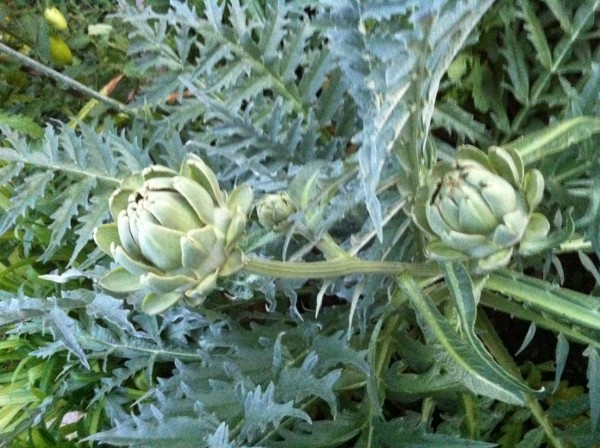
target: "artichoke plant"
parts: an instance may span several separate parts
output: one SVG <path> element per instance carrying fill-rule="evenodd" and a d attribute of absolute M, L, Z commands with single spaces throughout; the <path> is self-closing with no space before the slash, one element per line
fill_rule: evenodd
<path fill-rule="evenodd" d="M 237 244 L 244 231 L 253 199 L 252 190 L 246 185 L 237 186 L 228 197 L 220 190 L 216 176 L 200 158 L 191 154 L 183 163 L 179 173 L 163 166 L 151 166 L 123 181 L 118 189 L 111 196 L 109 206 L 114 222 L 97 227 L 93 235 L 97 245 L 120 265 L 100 279 L 100 286 L 114 292 L 131 292 L 142 289 L 147 291 L 141 307 L 144 311 L 153 314 L 163 311 L 182 299 L 193 305 L 199 305 L 215 287 L 218 277 L 230 275 L 242 268 L 242 253 Z"/>
<path fill-rule="evenodd" d="M 546 216 L 533 212 L 543 198 L 544 182 L 542 174 L 535 169 L 525 172 L 522 160 L 516 152 L 500 147 L 491 147 L 487 154 L 473 146 L 463 146 L 457 150 L 455 161 L 450 162 L 444 161 L 436 163 L 426 186 L 421 189 L 416 196 L 413 216 L 416 222 L 431 238 L 426 247 L 426 254 L 433 259 L 459 260 L 468 263 L 477 272 L 482 273 L 507 265 L 515 251 L 527 256 L 536 252 L 548 234 L 550 226 Z"/>
<path fill-rule="evenodd" d="M 278 192 L 280 193 L 267 194 L 260 199 L 257 204 L 256 209 L 259 222 L 264 229 L 271 231 L 281 231 L 285 230 L 291 226 L 290 216 L 298 211 L 293 201 L 286 192 Z"/>

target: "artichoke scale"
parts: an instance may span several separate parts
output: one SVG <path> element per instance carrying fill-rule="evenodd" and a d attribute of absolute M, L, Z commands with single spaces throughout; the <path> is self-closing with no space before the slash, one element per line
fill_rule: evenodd
<path fill-rule="evenodd" d="M 155 315 L 163 312 L 177 303 L 182 296 L 181 294 L 173 292 L 167 293 L 161 293 L 149 292 L 145 297 L 142 303 L 142 311 L 146 313 L 151 315 Z"/>
<path fill-rule="evenodd" d="M 140 220 L 138 224 L 138 237 L 141 250 L 145 258 L 151 263 L 163 272 L 167 272 L 176 269 L 181 266 L 181 259 L 182 255 L 180 241 L 184 233 L 154 224 L 144 220 Z"/>
<path fill-rule="evenodd" d="M 122 267 L 120 266 L 105 274 L 99 281 L 99 283 L 102 288 L 111 292 L 120 293 L 128 293 L 137 291 L 142 288 L 139 275 L 132 274 Z"/>

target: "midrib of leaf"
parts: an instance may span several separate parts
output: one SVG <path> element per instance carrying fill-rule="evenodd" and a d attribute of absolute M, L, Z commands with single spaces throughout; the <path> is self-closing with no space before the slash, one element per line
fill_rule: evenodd
<path fill-rule="evenodd" d="M 524 404 L 523 394 L 527 392 L 533 392 L 530 388 L 494 366 L 490 366 L 490 361 L 488 356 L 483 357 L 467 342 L 459 338 L 455 331 L 433 304 L 428 296 L 424 294 L 413 278 L 406 274 L 402 274 L 398 279 L 399 286 L 403 293 L 407 296 L 418 315 L 422 320 L 421 328 L 428 336 L 432 336 L 441 347 L 443 352 L 450 358 L 450 362 L 464 373 L 458 380 L 470 389 L 474 383 L 478 383 L 478 393 L 482 393 L 482 388 L 485 384 L 488 396 L 515 404 Z M 467 357 L 472 354 L 477 358 L 471 363 Z"/>
<path fill-rule="evenodd" d="M 69 174 L 73 174 L 77 177 L 84 177 L 91 178 L 115 185 L 119 185 L 122 180 L 96 172 L 79 169 L 73 165 L 67 165 L 37 160 L 37 157 L 30 158 L 11 149 L 8 150 L 12 152 L 17 156 L 2 157 L 2 153 L 0 153 L 0 158 L 14 162 L 17 161 L 30 166 L 54 172 L 63 172 Z"/>
<path fill-rule="evenodd" d="M 83 342 L 87 340 L 100 344 L 113 349 L 114 350 L 125 350 L 137 352 L 156 357 L 161 356 L 165 356 L 170 359 L 174 359 L 194 361 L 201 361 L 203 358 L 199 355 L 188 352 L 162 349 L 155 349 L 125 344 L 120 344 L 97 338 L 91 335 L 83 335 L 78 338 Z"/>
<path fill-rule="evenodd" d="M 547 86 L 548 83 L 552 77 L 557 71 L 566 55 L 571 52 L 572 47 L 574 43 L 578 38 L 588 20 L 593 16 L 600 2 L 600 0 L 597 0 L 589 10 L 586 18 L 580 22 L 580 26 L 576 29 L 575 28 L 570 36 L 568 44 L 564 46 L 563 50 L 556 58 L 550 70 L 544 72 L 540 81 L 536 83 L 536 87 L 532 93 L 530 102 L 520 112 L 515 119 L 511 127 L 511 133 L 505 137 L 505 142 L 511 139 L 519 129 L 523 121 L 537 104 L 538 99 Z"/>

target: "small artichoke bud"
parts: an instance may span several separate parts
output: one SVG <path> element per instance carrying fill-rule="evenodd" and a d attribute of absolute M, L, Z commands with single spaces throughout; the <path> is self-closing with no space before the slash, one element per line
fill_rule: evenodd
<path fill-rule="evenodd" d="M 546 217 L 533 211 L 542 199 L 544 187 L 543 176 L 536 169 L 525 173 L 521 159 L 516 152 L 499 147 L 492 147 L 487 154 L 475 147 L 464 147 L 458 149 L 455 162 L 440 162 L 433 168 L 429 183 L 417 192 L 413 212 L 414 221 L 432 237 L 426 248 L 427 255 L 434 259 L 459 260 L 472 265 L 476 273 L 484 273 L 508 264 L 514 251 L 519 251 L 526 255 L 532 254 L 534 247 L 542 247 L 539 241 L 546 238 L 550 227 Z"/>
<path fill-rule="evenodd" d="M 291 223 L 289 217 L 298 211 L 295 204 L 286 192 L 280 192 L 273 194 L 268 194 L 264 196 L 258 201 L 257 210 L 258 220 L 262 227 L 269 231 L 275 231 L 277 232 L 285 230 L 290 227 Z"/>
<path fill-rule="evenodd" d="M 57 7 L 49 7 L 44 10 L 44 16 L 46 20 L 50 25 L 54 29 L 58 31 L 66 30 L 68 27 L 67 22 L 64 16 Z"/>
<path fill-rule="evenodd" d="M 113 257 L 119 266 L 100 280 L 100 285 L 113 292 L 130 292 L 142 289 L 147 292 L 141 307 L 146 313 L 154 314 L 162 312 L 182 299 L 193 305 L 199 305 L 216 286 L 218 278 L 232 274 L 243 268 L 242 253 L 237 244 L 243 234 L 252 202 L 252 190 L 246 185 L 237 186 L 226 201 L 227 195 L 220 190 L 216 177 L 204 162 L 192 154 L 184 162 L 179 173 L 161 166 L 153 166 L 124 180 L 111 197 L 109 206 L 114 222 L 96 227 L 94 234 L 95 242 L 104 252 Z"/>

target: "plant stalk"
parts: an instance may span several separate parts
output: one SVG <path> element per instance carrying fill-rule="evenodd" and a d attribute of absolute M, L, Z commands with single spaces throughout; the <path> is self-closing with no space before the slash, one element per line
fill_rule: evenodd
<path fill-rule="evenodd" d="M 251 257 L 245 257 L 243 269 L 247 272 L 269 277 L 292 279 L 301 279 L 305 278 L 318 279 L 326 279 L 359 274 L 376 274 L 394 276 L 407 272 L 416 277 L 434 277 L 442 274 L 437 264 L 429 263 L 412 263 L 381 261 L 372 261 L 360 260 L 349 257 L 338 257 L 327 261 L 305 262 L 291 262 L 267 260 Z"/>
<path fill-rule="evenodd" d="M 136 110 L 114 99 L 101 94 L 71 78 L 19 52 L 0 42 L 0 53 L 5 53 L 16 59 L 21 63 L 33 69 L 38 71 L 44 75 L 61 82 L 72 88 L 92 97 L 116 109 L 121 112 L 131 115 L 137 115 Z"/>

